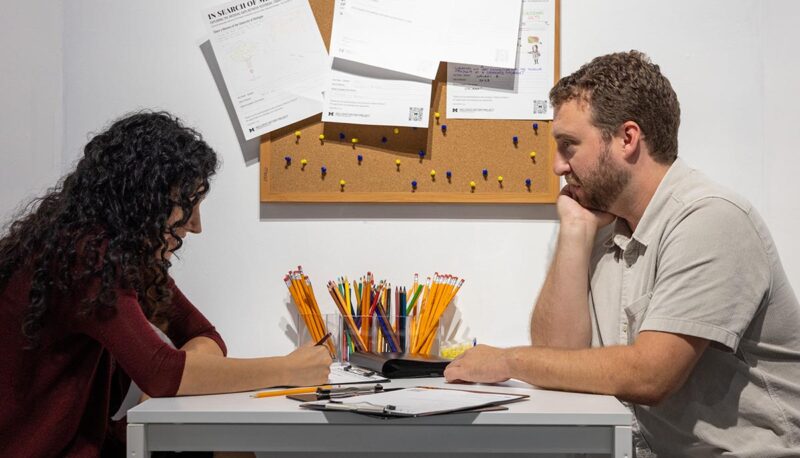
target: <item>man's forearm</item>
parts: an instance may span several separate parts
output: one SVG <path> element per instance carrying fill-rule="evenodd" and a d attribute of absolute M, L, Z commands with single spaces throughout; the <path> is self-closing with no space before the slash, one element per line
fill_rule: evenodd
<path fill-rule="evenodd" d="M 623 400 L 643 404 L 657 403 L 667 395 L 669 387 L 662 378 L 649 376 L 655 372 L 645 365 L 634 346 L 613 346 L 603 348 L 572 350 L 532 347 L 519 347 L 507 349 L 505 359 L 509 378 L 519 379 L 541 388 L 612 395 Z"/>
<path fill-rule="evenodd" d="M 533 345 L 540 346 L 571 348 L 586 348 L 591 342 L 591 325 L 587 297 L 589 260 L 596 230 L 580 226 L 566 226 L 562 224 L 559 233 L 556 252 L 543 287 L 535 305 L 531 325 L 531 337 Z"/>

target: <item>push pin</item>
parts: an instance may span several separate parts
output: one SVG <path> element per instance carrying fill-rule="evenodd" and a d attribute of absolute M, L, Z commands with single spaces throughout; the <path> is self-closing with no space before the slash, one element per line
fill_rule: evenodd
<path fill-rule="evenodd" d="M 431 170 L 430 173 L 431 178 L 434 182 L 436 177 L 436 172 L 435 170 Z"/>
<path fill-rule="evenodd" d="M 294 134 L 298 141 L 301 136 L 301 132 L 300 130 L 296 130 Z"/>
<path fill-rule="evenodd" d="M 424 150 L 420 150 L 418 154 L 421 162 L 423 160 L 426 154 Z"/>
<path fill-rule="evenodd" d="M 442 124 L 441 126 L 441 130 L 443 134 L 446 134 L 447 132 L 447 126 L 446 124 Z"/>
<path fill-rule="evenodd" d="M 341 192 L 342 190 L 343 192 L 346 184 L 346 181 L 343 179 L 342 178 L 339 182 Z"/>
<path fill-rule="evenodd" d="M 363 159 L 363 155 L 359 154 L 357 157 L 357 160 L 360 166 L 361 162 L 362 164 Z"/>
<path fill-rule="evenodd" d="M 499 176 L 498 175 L 497 180 L 501 187 L 502 187 L 502 185 L 504 180 L 503 176 Z"/>
<path fill-rule="evenodd" d="M 438 112 L 434 112 L 434 116 L 437 121 L 440 119 L 440 113 Z"/>
<path fill-rule="evenodd" d="M 291 165 L 292 158 L 289 156 L 285 156 L 284 158 L 287 168 L 290 164 Z"/>
<path fill-rule="evenodd" d="M 305 159 L 301 159 L 301 170 L 304 170 L 305 167 L 308 163 L 309 162 Z"/>
<path fill-rule="evenodd" d="M 535 133 L 538 135 L 538 130 L 539 126 L 537 122 L 534 122 L 532 125 L 532 127 Z"/>
<path fill-rule="evenodd" d="M 529 178 L 528 177 L 525 181 L 525 185 L 528 190 L 530 190 L 532 182 L 533 181 Z"/>
<path fill-rule="evenodd" d="M 513 136 L 512 139 L 513 144 L 516 146 L 518 145 L 519 140 L 518 136 Z"/>
<path fill-rule="evenodd" d="M 476 182 L 474 181 L 470 181 L 469 186 L 470 184 L 471 192 L 474 192 L 476 187 Z"/>
<path fill-rule="evenodd" d="M 322 176 L 324 177 L 327 173 L 327 168 L 324 166 L 322 166 L 320 170 Z"/>
<path fill-rule="evenodd" d="M 399 134 L 400 131 L 399 128 L 394 128 L 393 131 L 394 134 Z"/>
<path fill-rule="evenodd" d="M 381 143 L 385 143 L 384 144 L 388 142 L 388 140 L 386 136 L 383 136 L 381 139 Z"/>
<path fill-rule="evenodd" d="M 486 179 L 488 175 L 488 169 L 484 169 L 482 170 L 482 174 L 484 178 L 485 179 Z"/>
<path fill-rule="evenodd" d="M 449 169 L 447 172 L 446 170 L 446 177 L 448 181 L 450 181 L 452 177 L 452 173 Z"/>
<path fill-rule="evenodd" d="M 396 159 L 395 162 L 396 167 L 398 171 L 399 171 L 401 163 L 401 161 L 400 159 Z"/>
<path fill-rule="evenodd" d="M 319 138 L 320 142 L 324 142 L 325 138 L 325 135 L 324 134 L 320 134 L 318 138 Z"/>
<path fill-rule="evenodd" d="M 534 151 L 530 152 L 530 157 L 532 162 L 535 163 L 536 163 L 536 153 L 537 152 Z"/>
<path fill-rule="evenodd" d="M 411 186 L 413 190 L 416 190 L 417 186 L 417 182 L 418 181 L 414 180 L 411 182 Z"/>
<path fill-rule="evenodd" d="M 354 138 L 351 139 L 351 142 L 353 146 L 354 148 L 355 146 L 359 141 L 359 139 L 354 137 Z"/>
<path fill-rule="evenodd" d="M 346 135 L 342 132 L 340 132 L 339 135 L 339 140 L 344 140 L 346 137 Z"/>

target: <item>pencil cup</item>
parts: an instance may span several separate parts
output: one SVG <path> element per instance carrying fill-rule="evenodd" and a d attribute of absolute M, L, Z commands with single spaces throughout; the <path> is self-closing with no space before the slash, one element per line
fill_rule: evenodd
<path fill-rule="evenodd" d="M 386 318 L 377 315 L 364 316 L 340 317 L 340 323 L 338 327 L 340 331 L 338 352 L 342 355 L 342 361 L 348 361 L 351 353 L 361 349 L 372 352 L 401 352 L 422 353 L 434 355 L 439 353 L 439 338 L 444 332 L 440 330 L 441 324 L 433 326 L 433 330 L 426 332 L 419 325 L 415 326 L 410 317 L 392 317 Z"/>
<path fill-rule="evenodd" d="M 298 347 L 311 342 L 317 342 L 322 339 L 329 331 L 331 334 L 330 338 L 326 339 L 325 345 L 329 348 L 335 361 L 341 361 L 340 342 L 341 333 L 339 329 L 340 321 L 338 314 L 305 315 L 301 314 L 296 314 L 297 332 L 296 344 Z"/>

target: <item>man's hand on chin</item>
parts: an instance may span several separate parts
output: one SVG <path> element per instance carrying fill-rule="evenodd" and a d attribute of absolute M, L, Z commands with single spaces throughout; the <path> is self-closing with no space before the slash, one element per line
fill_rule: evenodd
<path fill-rule="evenodd" d="M 507 358 L 508 350 L 484 345 L 479 345 L 463 353 L 446 367 L 444 374 L 446 381 L 453 382 L 496 383 L 505 381 L 511 378 Z"/>

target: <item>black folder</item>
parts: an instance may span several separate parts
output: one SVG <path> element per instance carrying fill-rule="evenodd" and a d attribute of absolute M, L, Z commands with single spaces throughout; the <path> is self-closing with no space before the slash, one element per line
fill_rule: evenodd
<path fill-rule="evenodd" d="M 368 369 L 379 373 L 388 378 L 438 377 L 443 376 L 444 369 L 451 361 L 449 360 L 422 354 L 390 352 L 375 353 L 371 352 L 357 352 L 350 355 L 350 361 L 352 365 Z"/>

